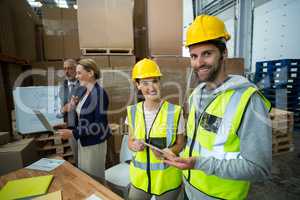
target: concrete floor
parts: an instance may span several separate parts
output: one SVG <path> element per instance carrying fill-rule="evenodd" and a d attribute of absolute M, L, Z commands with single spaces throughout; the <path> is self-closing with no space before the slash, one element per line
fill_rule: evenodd
<path fill-rule="evenodd" d="M 258 183 L 252 184 L 252 187 L 250 191 L 248 199 L 253 200 L 293 200 L 300 199 L 300 157 L 297 156 L 300 155 L 300 132 L 298 132 L 293 134 L 294 144 L 294 151 L 273 157 L 272 170 L 272 175 L 271 180 L 264 183 Z"/>

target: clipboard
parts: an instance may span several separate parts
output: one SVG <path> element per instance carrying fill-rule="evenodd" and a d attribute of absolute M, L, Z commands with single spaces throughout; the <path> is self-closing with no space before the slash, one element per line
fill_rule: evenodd
<path fill-rule="evenodd" d="M 25 178 L 9 181 L 8 181 L 0 191 L 0 199 L 19 199 L 24 198 L 31 197 L 44 194 L 46 193 L 52 181 L 53 177 L 53 175 L 46 175 L 42 176 L 38 176 L 36 177 Z"/>

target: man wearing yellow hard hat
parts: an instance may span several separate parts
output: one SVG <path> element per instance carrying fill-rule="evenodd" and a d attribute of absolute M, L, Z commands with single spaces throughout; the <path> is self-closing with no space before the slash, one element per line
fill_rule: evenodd
<path fill-rule="evenodd" d="M 189 49 L 191 60 L 191 65 L 200 82 L 200 84 L 193 91 L 189 99 L 189 114 L 187 124 L 187 143 L 181 157 L 170 160 L 164 162 L 183 170 L 183 174 L 185 186 L 185 191 L 188 199 L 246 199 L 249 192 L 250 182 L 265 179 L 270 175 L 272 154 L 272 137 L 270 121 L 268 115 L 270 108 L 270 104 L 259 92 L 256 86 L 251 83 L 244 77 L 235 75 L 226 75 L 225 70 L 226 66 L 224 61 L 227 56 L 227 50 L 226 43 L 230 38 L 223 21 L 214 16 L 202 15 L 196 18 L 187 31 L 186 45 Z"/>
<path fill-rule="evenodd" d="M 162 99 L 160 91 L 160 78 L 162 75 L 158 66 L 152 59 L 144 59 L 135 64 L 132 71 L 132 77 L 138 90 L 140 90 L 145 100 L 127 108 L 127 116 L 126 123 L 129 128 L 129 137 L 128 148 L 135 152 L 130 165 L 130 178 L 131 184 L 128 199 L 133 200 L 150 200 L 152 196 L 156 196 L 156 200 L 172 200 L 177 199 L 182 181 L 182 171 L 172 166 L 165 164 L 162 159 L 165 157 L 176 157 L 182 150 L 185 144 L 184 136 L 185 130 L 185 123 L 183 118 L 182 109 L 180 106 L 172 104 Z"/>

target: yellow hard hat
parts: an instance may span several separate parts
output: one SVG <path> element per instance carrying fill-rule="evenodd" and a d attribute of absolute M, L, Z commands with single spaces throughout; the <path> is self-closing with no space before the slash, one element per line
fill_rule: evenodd
<path fill-rule="evenodd" d="M 132 78 L 133 80 L 138 79 L 154 77 L 159 77 L 163 75 L 161 73 L 159 67 L 156 62 L 152 61 L 154 60 L 144 58 L 144 59 L 136 63 L 133 68 L 132 73 Z"/>
<path fill-rule="evenodd" d="M 193 44 L 199 43 L 203 42 L 220 38 L 224 38 L 227 42 L 230 38 L 230 34 L 227 31 L 224 22 L 222 21 L 218 18 L 214 16 L 204 15 L 199 15 L 190 26 L 187 31 L 186 38 L 186 42 L 185 46 L 187 47 Z"/>

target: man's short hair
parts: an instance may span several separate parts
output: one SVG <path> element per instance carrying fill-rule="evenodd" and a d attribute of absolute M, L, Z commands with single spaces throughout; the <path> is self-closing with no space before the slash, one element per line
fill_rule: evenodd
<path fill-rule="evenodd" d="M 226 48 L 227 50 L 226 41 L 222 38 L 218 39 L 211 40 L 205 41 L 200 43 L 203 44 L 212 44 L 218 48 L 221 54 L 221 55 L 225 52 Z M 198 44 L 201 44 L 199 43 L 197 43 L 192 45 L 191 46 Z"/>
<path fill-rule="evenodd" d="M 65 61 L 64 59 L 64 64 L 67 64 L 71 66 L 76 67 L 77 63 L 75 59 L 66 59 Z"/>

